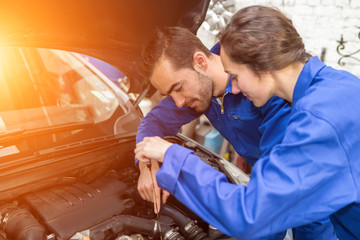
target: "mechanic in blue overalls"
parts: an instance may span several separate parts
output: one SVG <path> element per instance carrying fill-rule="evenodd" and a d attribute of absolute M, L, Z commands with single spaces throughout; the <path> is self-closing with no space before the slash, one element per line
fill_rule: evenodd
<path fill-rule="evenodd" d="M 225 176 L 205 164 L 189 150 L 178 145 L 170 143 L 158 137 L 145 138 L 135 149 L 137 160 L 146 161 L 145 157 L 164 162 L 156 175 L 159 186 L 168 191 L 205 220 L 223 232 L 241 239 L 264 236 L 315 221 L 329 215 L 339 239 L 360 239 L 360 79 L 346 71 L 336 70 L 322 63 L 318 57 L 311 57 L 306 52 L 301 38 L 289 19 L 278 10 L 261 6 L 253 6 L 242 9 L 236 13 L 220 37 L 221 49 L 221 58 L 225 71 L 233 76 L 233 89 L 238 89 L 258 107 L 262 106 L 273 96 L 281 97 L 290 103 L 292 108 L 288 126 L 282 142 L 272 148 L 270 154 L 261 157 L 253 167 L 249 184 L 245 186 L 229 184 L 226 180 Z"/>
<path fill-rule="evenodd" d="M 215 128 L 232 144 L 236 151 L 248 161 L 251 165 L 255 164 L 258 158 L 268 155 L 273 146 L 281 142 L 287 126 L 291 108 L 281 99 L 277 97 L 270 98 L 262 107 L 256 107 L 242 94 L 232 88 L 232 82 L 224 71 L 219 55 L 220 51 L 219 43 L 210 52 L 195 35 L 182 28 L 174 27 L 172 28 L 165 28 L 158 32 L 149 44 L 144 52 L 144 75 L 148 77 L 156 88 L 164 95 L 169 95 L 150 111 L 142 121 L 137 136 L 137 142 L 142 141 L 144 137 L 155 136 L 175 135 L 180 130 L 181 126 L 205 114 Z M 314 223 L 303 226 L 298 225 L 294 230 L 295 239 L 336 239 L 333 227 L 328 218 L 324 217 L 321 221 L 314 219 Z M 159 168 L 158 162 L 153 161 L 151 173 L 143 162 L 139 162 L 140 175 L 138 183 L 138 190 L 143 199 L 153 201 L 152 173 L 153 177 Z M 264 237 L 263 239 L 284 239 L 286 227 L 284 227 L 273 235 Z M 160 191 L 155 180 L 157 204 L 160 205 Z M 204 176 L 202 172 L 198 172 L 195 168 L 192 174 Z M 192 206 L 199 209 L 197 204 L 203 204 L 195 201 Z M 168 195 L 164 191 L 163 196 L 164 203 Z M 247 211 L 257 210 L 252 206 Z M 221 205 L 229 204 L 226 199 Z M 224 232 L 233 235 L 229 230 Z M 283 207 L 279 204 L 275 205 L 279 208 Z M 213 180 L 217 180 L 215 174 Z M 261 185 L 257 191 L 261 191 Z M 204 220 L 210 220 L 206 216 Z M 169 190 L 174 194 L 173 189 Z M 153 208 L 158 209 L 159 205 Z"/>

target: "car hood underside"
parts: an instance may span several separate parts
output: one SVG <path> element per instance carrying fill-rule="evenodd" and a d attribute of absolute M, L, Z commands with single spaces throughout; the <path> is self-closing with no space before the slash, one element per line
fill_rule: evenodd
<path fill-rule="evenodd" d="M 131 82 L 132 92 L 140 92 L 142 79 L 137 74 L 137 67 L 138 57 L 144 44 L 149 40 L 152 31 L 156 28 L 164 26 L 181 26 L 189 29 L 195 33 L 203 21 L 209 4 L 209 0 L 161 0 L 157 1 L 139 0 L 130 1 L 126 0 L 90 1 L 81 0 L 77 1 L 48 1 L 42 0 L 24 1 L 3 1 L 0 9 L 0 46 L 26 46 L 58 49 L 81 53 L 100 59 L 120 69 L 127 75 Z"/>

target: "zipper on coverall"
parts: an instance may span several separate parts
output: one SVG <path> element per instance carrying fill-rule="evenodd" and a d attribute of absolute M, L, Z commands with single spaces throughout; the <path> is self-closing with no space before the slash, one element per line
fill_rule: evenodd
<path fill-rule="evenodd" d="M 222 102 L 219 98 L 216 98 L 217 102 L 220 106 L 221 110 L 221 114 L 224 114 L 224 107 L 223 107 L 224 97 L 228 94 L 226 93 L 225 93 L 222 98 L 223 100 Z"/>

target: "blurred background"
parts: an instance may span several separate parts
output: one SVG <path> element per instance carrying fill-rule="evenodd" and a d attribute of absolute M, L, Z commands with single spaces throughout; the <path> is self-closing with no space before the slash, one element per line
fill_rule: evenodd
<path fill-rule="evenodd" d="M 343 69 L 349 71 L 358 76 L 360 76 L 360 9 L 360 0 L 222 0 L 212 0 L 208 11 L 206 20 L 198 31 L 198 36 L 209 48 L 217 41 L 216 36 L 219 31 L 225 26 L 235 12 L 244 7 L 257 4 L 268 6 L 276 7 L 284 13 L 292 20 L 294 25 L 303 39 L 307 50 L 313 55 L 319 56 L 326 64 L 338 69 Z"/>

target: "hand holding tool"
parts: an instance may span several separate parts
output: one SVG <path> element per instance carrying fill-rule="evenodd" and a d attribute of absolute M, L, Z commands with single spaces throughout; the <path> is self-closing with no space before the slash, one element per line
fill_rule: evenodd
<path fill-rule="evenodd" d="M 147 168 L 149 169 L 151 177 L 153 189 L 154 208 L 157 216 L 156 217 L 156 222 L 158 226 L 160 234 L 160 239 L 162 240 L 162 236 L 161 227 L 159 219 L 159 215 L 160 209 L 158 209 L 157 208 L 158 204 L 157 206 L 157 201 L 155 189 L 154 180 L 152 175 L 151 166 L 151 161 L 147 164 Z M 160 203 L 160 208 L 161 208 L 161 201 Z"/>

